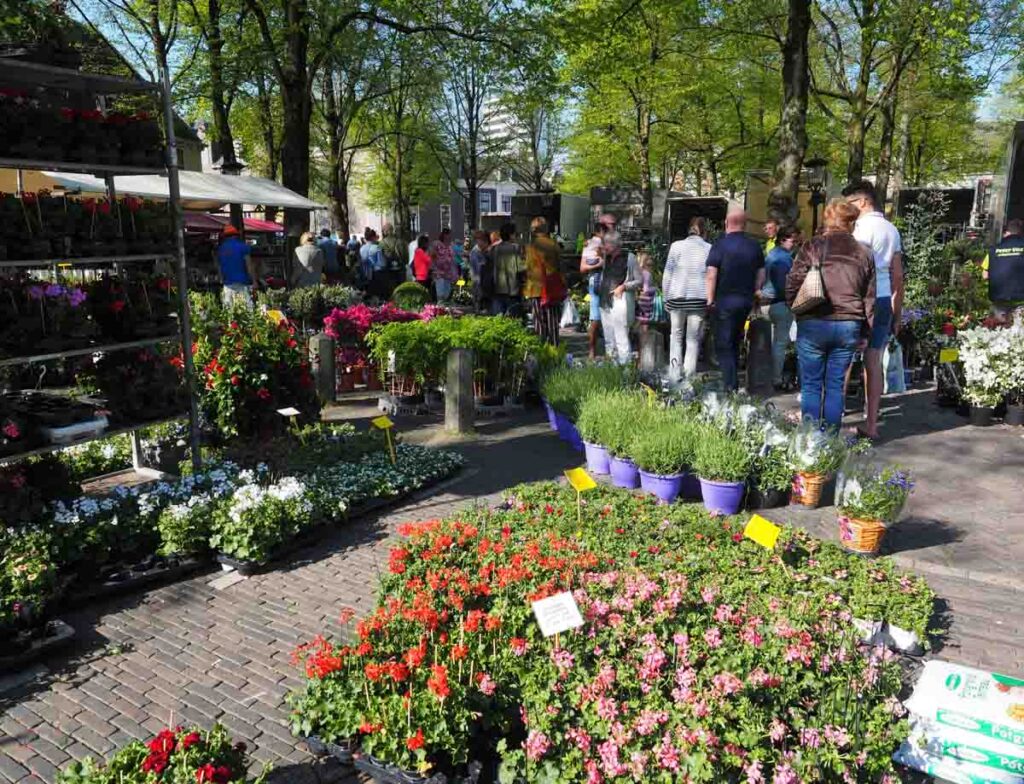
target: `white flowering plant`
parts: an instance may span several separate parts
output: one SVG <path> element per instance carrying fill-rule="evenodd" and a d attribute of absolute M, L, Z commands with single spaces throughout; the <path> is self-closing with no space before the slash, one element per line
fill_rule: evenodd
<path fill-rule="evenodd" d="M 964 371 L 965 383 L 964 396 L 973 406 L 995 408 L 1020 382 L 1021 371 L 1014 361 L 1020 359 L 1018 345 L 1021 339 L 1018 330 L 977 327 L 959 332 L 959 352 Z"/>
<path fill-rule="evenodd" d="M 234 491 L 229 500 L 214 509 L 210 544 L 213 549 L 242 561 L 261 563 L 267 562 L 287 540 L 300 533 L 313 523 L 314 502 L 307 496 L 305 484 L 296 477 L 286 477 L 267 486 L 254 481 L 243 484 Z"/>

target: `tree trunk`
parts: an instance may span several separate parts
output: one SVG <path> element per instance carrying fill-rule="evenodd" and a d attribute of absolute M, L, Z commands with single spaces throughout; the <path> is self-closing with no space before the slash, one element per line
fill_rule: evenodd
<path fill-rule="evenodd" d="M 303 196 L 307 196 L 309 191 L 309 155 L 310 133 L 309 103 L 303 89 L 283 82 L 282 86 L 283 120 L 283 138 L 281 150 L 282 185 Z M 304 209 L 285 208 L 285 231 L 288 236 L 297 236 L 309 229 L 309 211 Z"/>
<path fill-rule="evenodd" d="M 894 198 L 893 205 L 893 214 L 897 213 L 900 203 L 899 195 L 906 180 L 906 173 L 910 144 L 910 115 L 908 110 L 904 109 L 900 118 L 900 140 L 898 157 L 894 172 L 893 183 Z"/>
<path fill-rule="evenodd" d="M 644 108 L 641 113 L 640 120 L 639 148 L 641 188 L 641 205 L 642 209 L 641 220 L 643 226 L 651 228 L 653 217 L 653 201 L 652 178 L 650 160 L 650 113 Z"/>
<path fill-rule="evenodd" d="M 864 167 L 865 127 L 865 108 L 862 101 L 855 99 L 851 109 L 852 114 L 847 126 L 848 158 L 847 175 L 847 182 L 851 183 L 862 179 Z"/>
<path fill-rule="evenodd" d="M 286 7 L 285 22 L 285 52 L 281 90 L 283 118 L 283 139 L 281 147 L 282 184 L 302 196 L 308 196 L 309 189 L 311 97 L 308 79 L 308 52 L 310 19 L 307 0 L 289 0 Z M 309 210 L 285 208 L 285 231 L 288 236 L 295 237 L 309 229 Z"/>
<path fill-rule="evenodd" d="M 878 164 L 876 168 L 876 177 L 875 188 L 877 196 L 879 209 L 884 212 L 888 199 L 888 193 L 892 162 L 893 144 L 895 132 L 896 91 L 894 88 L 880 106 L 882 122 Z"/>
<path fill-rule="evenodd" d="M 779 149 L 774 175 L 774 183 L 769 195 L 768 204 L 768 215 L 780 223 L 794 224 L 799 216 L 798 197 L 800 176 L 807 147 L 806 126 L 809 84 L 808 35 L 811 23 L 811 0 L 789 0 L 787 34 L 782 46 L 783 68 L 783 97 L 782 114 L 779 129 Z"/>

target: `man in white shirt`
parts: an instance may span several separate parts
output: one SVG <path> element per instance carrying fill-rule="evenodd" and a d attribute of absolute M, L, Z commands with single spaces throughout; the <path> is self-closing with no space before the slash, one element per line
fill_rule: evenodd
<path fill-rule="evenodd" d="M 872 251 L 876 268 L 876 299 L 874 317 L 864 358 L 866 398 L 866 416 L 864 425 L 858 428 L 858 435 L 872 439 L 878 438 L 878 422 L 884 375 L 881 361 L 883 352 L 891 336 L 899 331 L 904 291 L 901 238 L 897 229 L 887 220 L 879 209 L 875 189 L 870 181 L 862 180 L 852 184 L 842 191 L 848 202 L 859 209 L 860 215 L 854 229 L 854 237 Z"/>

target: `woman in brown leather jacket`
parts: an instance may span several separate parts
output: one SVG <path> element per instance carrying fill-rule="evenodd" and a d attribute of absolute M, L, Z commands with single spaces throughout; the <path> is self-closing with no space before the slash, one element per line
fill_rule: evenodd
<path fill-rule="evenodd" d="M 820 260 L 827 303 L 797 317 L 797 352 L 801 383 L 801 414 L 804 419 L 823 423 L 827 429 L 840 429 L 844 407 L 844 379 L 855 352 L 863 345 L 872 321 L 875 297 L 875 267 L 871 252 L 854 238 L 851 232 L 859 213 L 852 205 L 837 199 L 829 203 L 824 212 L 824 232 L 804 245 L 797 256 L 786 280 L 786 300 L 791 307 L 814 259 Z"/>

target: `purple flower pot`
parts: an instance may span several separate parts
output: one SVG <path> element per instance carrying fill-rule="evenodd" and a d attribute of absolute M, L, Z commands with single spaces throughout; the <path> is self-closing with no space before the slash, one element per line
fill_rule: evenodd
<path fill-rule="evenodd" d="M 681 480 L 681 494 L 684 499 L 694 501 L 699 501 L 703 499 L 701 484 L 699 479 L 696 474 L 689 472 L 683 472 Z"/>
<path fill-rule="evenodd" d="M 556 411 L 554 414 L 556 429 L 559 437 L 564 441 L 569 442 L 570 440 L 569 429 L 572 425 L 568 418 Z"/>
<path fill-rule="evenodd" d="M 736 514 L 742 506 L 746 487 L 745 482 L 721 482 L 699 478 L 704 505 L 709 512 L 730 515 Z"/>
<path fill-rule="evenodd" d="M 550 427 L 553 431 L 557 431 L 558 427 L 555 410 L 551 406 L 546 400 L 543 400 L 543 404 L 545 409 Z"/>
<path fill-rule="evenodd" d="M 627 489 L 636 489 L 640 483 L 639 469 L 633 461 L 612 456 L 610 459 L 610 472 L 614 486 Z"/>
<path fill-rule="evenodd" d="M 645 491 L 654 494 L 662 503 L 669 504 L 676 500 L 681 491 L 684 474 L 664 475 L 649 473 L 641 469 L 639 472 L 641 488 Z"/>
<path fill-rule="evenodd" d="M 592 474 L 599 475 L 606 475 L 610 473 L 610 456 L 607 449 L 599 445 L 583 441 L 586 457 L 588 471 Z"/>
<path fill-rule="evenodd" d="M 572 448 L 579 452 L 584 452 L 584 443 L 575 424 L 567 420 L 568 424 L 567 428 L 568 442 Z"/>

